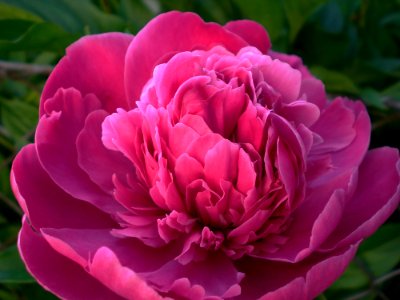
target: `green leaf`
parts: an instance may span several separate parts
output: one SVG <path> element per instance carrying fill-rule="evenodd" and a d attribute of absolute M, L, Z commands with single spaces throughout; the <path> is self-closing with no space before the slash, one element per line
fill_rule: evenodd
<path fill-rule="evenodd" d="M 3 100 L 1 102 L 1 117 L 3 124 L 5 128 L 17 142 L 19 142 L 23 144 L 27 142 L 26 139 L 28 134 L 35 128 L 37 121 L 38 117 L 37 108 L 31 105 L 21 101 L 15 100 L 7 101 L 9 100 Z"/>
<path fill-rule="evenodd" d="M 337 280 L 335 282 L 330 288 L 330 290 L 356 290 L 368 285 L 369 281 L 369 279 L 367 275 L 353 262 L 352 261 L 346 270 L 341 277 Z"/>
<path fill-rule="evenodd" d="M 368 88 L 361 91 L 361 97 L 364 102 L 368 105 L 379 109 L 386 109 L 386 107 L 383 102 L 383 99 L 380 93 L 377 91 L 373 89 Z"/>
<path fill-rule="evenodd" d="M 289 24 L 290 29 L 290 33 L 289 35 L 290 41 L 294 41 L 298 33 L 307 20 L 312 14 L 314 12 L 323 4 L 327 2 L 327 0 L 310 0 L 306 1 L 292 0 L 283 0 L 284 7 Z"/>
<path fill-rule="evenodd" d="M 233 0 L 235 4 L 239 7 L 243 15 L 243 18 L 251 19 L 260 23 L 266 28 L 268 32 L 273 44 L 273 48 L 277 50 L 285 50 L 287 47 L 287 43 L 286 38 L 288 33 L 288 29 L 286 23 L 286 18 L 284 8 L 281 1 L 273 0 L 255 0 L 251 1 L 245 0 Z"/>
<path fill-rule="evenodd" d="M 0 283 L 24 283 L 33 282 L 34 280 L 27 272 L 24 265 L 21 260 L 16 246 L 11 246 L 0 253 Z"/>
<path fill-rule="evenodd" d="M 61 28 L 55 24 L 47 23 L 32 23 L 31 26 L 18 37 L 15 37 L 11 40 L 0 40 L 0 51 L 31 51 L 35 50 L 39 51 L 45 49 L 48 51 L 52 51 L 63 52 L 66 47 L 79 37 L 66 32 Z"/>
<path fill-rule="evenodd" d="M 309 68 L 311 72 L 317 77 L 323 81 L 328 92 L 333 93 L 341 93 L 354 94 L 356 95 L 360 93 L 359 89 L 351 79 L 344 74 L 336 71 L 326 69 L 319 66 Z"/>
<path fill-rule="evenodd" d="M 22 9 L 20 9 L 12 5 L 9 5 L 4 3 L 0 3 L 0 19 L 16 19 L 33 21 L 38 22 L 42 20 L 41 18 L 36 15 L 33 14 Z"/>
<path fill-rule="evenodd" d="M 397 83 L 385 89 L 382 93 L 383 95 L 394 98 L 395 99 L 398 101 L 400 101 L 400 82 L 397 82 Z"/>
<path fill-rule="evenodd" d="M 16 40 L 28 30 L 35 22 L 30 21 L 26 20 L 10 19 L 0 19 L 0 41 L 12 41 Z"/>
<path fill-rule="evenodd" d="M 391 270 L 400 262 L 400 238 L 399 234 L 400 230 L 400 224 L 393 223 L 395 224 L 388 224 L 383 226 L 372 236 L 362 244 L 359 250 L 359 255 L 366 263 L 375 276 L 379 277 Z"/>
<path fill-rule="evenodd" d="M 109 31 L 122 31 L 125 26 L 125 22 L 120 18 L 114 15 L 110 15 L 103 12 L 88 0 L 41 0 L 39 5 L 36 1 L 28 0 L 0 0 L 1 2 L 16 6 L 38 16 L 44 20 L 58 25 L 70 33 L 84 33 L 87 28 L 90 33 L 93 33 Z"/>

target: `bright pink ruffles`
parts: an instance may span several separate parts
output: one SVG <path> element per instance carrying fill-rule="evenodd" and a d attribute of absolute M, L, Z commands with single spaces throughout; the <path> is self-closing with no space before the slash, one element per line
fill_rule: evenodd
<path fill-rule="evenodd" d="M 70 47 L 51 75 L 43 91 L 35 143 L 24 147 L 14 161 L 11 178 L 14 192 L 25 214 L 19 238 L 20 251 L 29 271 L 44 287 L 60 297 L 68 299 L 280 299 L 312 299 L 329 286 L 345 269 L 363 238 L 373 233 L 399 205 L 399 152 L 388 147 L 368 151 L 370 122 L 364 105 L 341 97 L 327 102 L 323 84 L 311 75 L 298 57 L 272 52 L 268 35 L 259 24 L 249 21 L 235 21 L 223 26 L 203 22 L 196 14 L 172 12 L 156 17 L 135 36 L 113 33 L 83 37 Z"/>

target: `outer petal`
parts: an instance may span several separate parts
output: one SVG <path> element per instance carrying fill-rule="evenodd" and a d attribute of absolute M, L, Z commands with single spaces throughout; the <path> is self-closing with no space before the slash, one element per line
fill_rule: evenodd
<path fill-rule="evenodd" d="M 89 274 L 77 264 L 61 255 L 52 249 L 46 241 L 37 233 L 30 228 L 26 219 L 25 219 L 19 236 L 19 240 L 18 244 L 21 255 L 29 271 L 45 289 L 49 290 L 61 298 L 66 299 L 86 299 L 121 300 L 123 299 L 103 285 Z"/>
<path fill-rule="evenodd" d="M 398 207 L 400 199 L 400 162 L 398 150 L 391 148 L 385 147 L 369 151 L 359 169 L 359 179 L 357 188 L 354 195 L 346 204 L 342 219 L 334 232 L 327 242 L 323 246 L 324 249 L 336 248 L 341 246 L 355 243 L 364 238 L 372 234 L 394 211 Z"/>
<path fill-rule="evenodd" d="M 75 199 L 58 187 L 50 178 L 41 166 L 36 153 L 35 146 L 32 144 L 25 147 L 16 157 L 13 164 L 11 176 L 11 182 L 14 193 L 24 211 L 28 217 L 31 225 L 37 229 L 44 227 L 49 227 L 60 228 L 64 227 L 75 228 L 110 228 L 115 225 L 112 219 L 105 213 L 93 206 L 83 201 Z"/>
<path fill-rule="evenodd" d="M 207 299 L 230 299 L 240 294 L 241 289 L 239 284 L 244 275 L 237 271 L 231 260 L 225 256 L 217 253 L 213 253 L 203 260 L 193 261 L 184 265 L 176 261 L 172 261 L 153 273 L 147 275 L 150 282 L 159 287 L 160 291 L 167 293 L 167 295 L 174 294 L 179 297 L 171 296 L 175 299 L 200 300 Z M 187 295 L 190 294 L 190 289 L 197 286 L 201 288 L 205 298 L 199 296 L 187 299 Z M 189 284 L 183 287 L 177 288 L 177 283 L 183 280 L 187 281 Z"/>
<path fill-rule="evenodd" d="M 78 154 L 78 161 L 79 165 L 90 177 L 92 181 L 96 183 L 107 192 L 113 191 L 114 187 L 112 180 L 114 173 L 120 178 L 125 178 L 127 174 L 135 174 L 135 169 L 130 161 L 119 152 L 109 150 L 105 148 L 101 140 L 102 130 L 101 124 L 108 114 L 107 111 L 99 110 L 94 112 L 93 112 L 87 117 L 84 128 L 79 134 L 76 141 L 76 145 Z"/>
<path fill-rule="evenodd" d="M 229 22 L 224 26 L 225 28 L 241 37 L 252 46 L 257 47 L 264 55 L 268 52 L 271 47 L 271 42 L 267 32 L 266 31 L 263 26 L 256 22 L 249 20 L 238 20 Z"/>
<path fill-rule="evenodd" d="M 111 201 L 111 197 L 101 190 L 78 165 L 78 159 L 76 147 L 76 139 L 84 124 L 86 118 L 89 113 L 98 109 L 100 104 L 97 99 L 92 93 L 82 98 L 80 93 L 74 89 L 71 88 L 66 90 L 60 89 L 51 99 L 47 100 L 44 108 L 46 113 L 40 120 L 37 129 L 35 138 L 38 156 L 42 165 L 54 182 L 73 197 L 87 201 L 107 211 L 114 211 L 120 208 L 117 203 Z"/>
<path fill-rule="evenodd" d="M 96 253 L 93 258 L 93 260 L 89 267 L 89 270 L 92 275 L 107 286 L 116 293 L 122 296 L 126 299 L 133 300 L 153 300 L 164 299 L 155 290 L 148 286 L 144 280 L 134 272 L 128 268 L 122 266 L 118 259 L 112 251 L 105 247 L 101 247 Z"/>
<path fill-rule="evenodd" d="M 59 88 L 66 88 L 73 87 L 81 92 L 82 95 L 93 93 L 97 96 L 107 111 L 112 112 L 118 107 L 128 108 L 135 105 L 133 103 L 129 103 L 125 95 L 124 80 L 124 74 L 125 54 L 128 47 L 133 38 L 132 35 L 117 33 L 104 33 L 106 34 L 91 35 L 82 38 L 67 48 L 66 56 L 58 63 L 47 81 L 42 94 L 40 108 L 40 115 L 44 115 L 44 104 L 48 98 L 52 98 Z"/>
<path fill-rule="evenodd" d="M 245 41 L 237 35 L 225 29 L 221 26 L 215 23 L 205 23 L 200 17 L 195 14 L 191 13 L 170 12 L 158 16 L 148 23 L 138 34 L 130 46 L 127 53 L 126 60 L 126 70 L 125 83 L 127 96 L 130 101 L 134 101 L 138 100 L 144 86 L 151 76 L 155 66 L 166 61 L 178 52 L 189 51 L 197 49 L 205 50 L 217 45 L 223 45 L 230 51 L 234 53 L 238 52 L 241 48 L 247 45 Z"/>
<path fill-rule="evenodd" d="M 242 284 L 242 294 L 237 300 L 257 299 L 268 300 L 298 300 L 313 299 L 322 292 L 338 278 L 345 269 L 357 250 L 357 245 L 346 249 L 342 249 L 336 252 L 324 255 L 316 254 L 304 261 L 294 264 L 290 263 L 274 262 L 257 259 L 245 259 L 237 263 L 238 269 L 246 274 Z"/>
<path fill-rule="evenodd" d="M 94 254 L 102 247 L 107 247 L 113 252 L 124 267 L 127 267 L 137 273 L 150 272 L 156 270 L 175 257 L 174 247 L 170 246 L 155 248 L 144 245 L 142 242 L 135 238 L 120 238 L 113 235 L 110 230 L 68 229 L 58 229 L 46 228 L 41 230 L 44 237 L 49 243 L 53 249 L 79 264 L 85 268 L 89 266 Z"/>

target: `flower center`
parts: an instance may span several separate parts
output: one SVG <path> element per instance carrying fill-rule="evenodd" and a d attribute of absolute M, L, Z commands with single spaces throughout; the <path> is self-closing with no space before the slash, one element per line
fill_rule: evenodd
<path fill-rule="evenodd" d="M 245 48 L 235 56 L 220 46 L 210 50 L 179 53 L 166 63 L 158 66 L 143 92 L 137 108 L 125 114 L 128 121 L 133 124 L 130 139 L 133 146 L 127 151 L 137 170 L 138 178 L 149 191 L 149 197 L 142 201 L 150 213 L 145 217 L 124 218 L 125 226 L 135 229 L 128 232 L 138 235 L 139 228 L 146 228 L 152 232 L 138 236 L 150 244 L 160 242 L 183 241 L 184 249 L 182 256 L 192 258 L 199 248 L 208 251 L 222 250 L 234 259 L 246 254 L 259 255 L 276 251 L 285 240 L 283 233 L 289 222 L 288 217 L 304 196 L 304 161 L 302 145 L 296 132 L 288 122 L 277 114 L 277 100 L 293 97 L 277 82 L 269 81 L 271 70 L 275 68 L 277 63 L 253 48 Z"/>

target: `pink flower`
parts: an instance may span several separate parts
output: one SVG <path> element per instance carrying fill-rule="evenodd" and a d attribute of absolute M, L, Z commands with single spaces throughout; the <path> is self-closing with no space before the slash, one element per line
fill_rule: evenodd
<path fill-rule="evenodd" d="M 375 231 L 399 205 L 400 162 L 397 150 L 385 147 L 369 151 L 370 121 L 363 103 L 339 97 L 327 102 L 323 84 L 311 75 L 298 57 L 272 52 L 268 35 L 259 24 L 249 21 L 233 21 L 224 26 L 203 22 L 196 14 L 173 12 L 155 17 L 136 37 L 118 33 L 87 36 L 70 46 L 46 83 L 41 99 L 40 116 L 34 143 L 23 148 L 14 162 L 11 179 L 14 192 L 25 213 L 19 239 L 19 249 L 29 271 L 47 289 L 64 299 L 312 299 L 328 287 L 344 270 L 354 255 L 360 242 Z"/>

